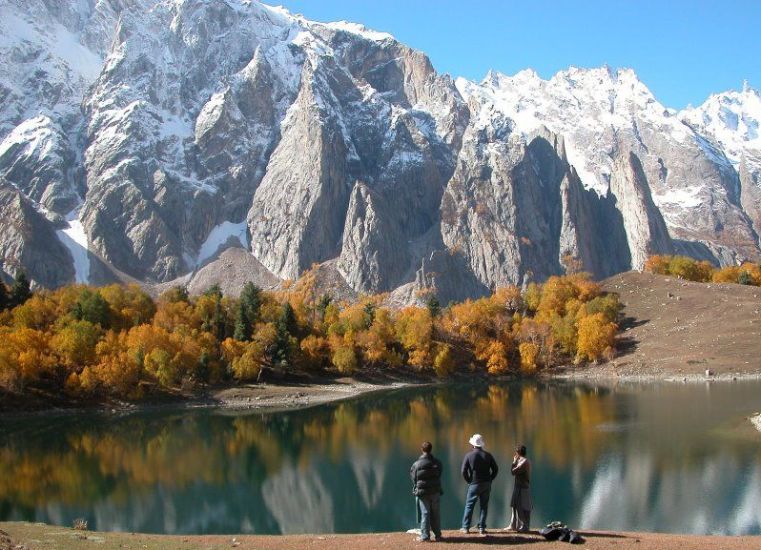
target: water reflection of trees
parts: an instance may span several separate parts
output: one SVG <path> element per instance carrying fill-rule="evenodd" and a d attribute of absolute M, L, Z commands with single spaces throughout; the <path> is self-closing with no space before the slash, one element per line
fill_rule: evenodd
<path fill-rule="evenodd" d="M 577 388 L 563 389 L 524 385 L 471 388 L 441 388 L 346 402 L 326 407 L 271 415 L 225 416 L 208 413 L 167 414 L 156 417 L 137 415 L 119 419 L 97 418 L 90 422 L 61 419 L 48 421 L 38 436 L 7 430 L 0 441 L 0 493 L 8 500 L 26 506 L 36 506 L 52 500 L 79 505 L 108 493 L 116 501 L 135 491 L 152 490 L 157 485 L 174 490 L 196 482 L 211 485 L 258 481 L 277 473 L 289 460 L 306 470 L 315 456 L 324 456 L 336 464 L 348 456 L 370 452 L 373 460 L 382 460 L 398 450 L 414 456 L 423 437 L 432 439 L 439 449 L 449 443 L 466 441 L 470 434 L 481 430 L 492 443 L 505 442 L 508 447 L 517 439 L 533 441 L 534 449 L 559 466 L 579 451 L 586 462 L 595 460 L 606 434 L 592 428 L 612 415 L 611 399 L 592 390 Z"/>
<path fill-rule="evenodd" d="M 578 506 L 578 521 L 594 524 L 614 522 L 612 510 L 621 509 L 645 526 L 654 501 L 667 513 L 674 505 L 662 488 L 691 483 L 717 468 L 717 450 L 687 429 L 685 434 L 653 434 L 647 423 L 668 412 L 655 410 L 663 395 L 646 395 L 568 384 L 525 384 L 458 386 L 406 390 L 300 411 L 272 414 L 223 414 L 207 411 L 134 415 L 122 418 L 100 417 L 23 420 L 0 428 L 0 519 L 43 508 L 50 510 L 51 504 L 87 510 L 97 502 L 102 517 L 118 517 L 122 509 L 167 509 L 167 498 L 182 519 L 170 518 L 164 522 L 183 530 L 206 528 L 280 531 L 298 528 L 285 523 L 297 510 L 302 515 L 301 528 L 328 531 L 357 529 L 340 511 L 351 510 L 352 520 L 370 530 L 398 527 L 394 502 L 410 499 L 406 471 L 424 439 L 430 439 L 445 464 L 448 502 L 455 502 L 461 490 L 458 468 L 468 437 L 476 431 L 485 435 L 490 448 L 505 465 L 516 441 L 526 442 L 541 473 L 536 489 L 565 495 L 544 506 L 547 513 L 561 513 L 570 506 Z M 759 462 L 756 446 L 742 457 L 723 462 L 735 483 L 743 483 L 748 456 Z M 202 518 L 184 502 L 192 498 L 215 515 Z M 621 428 L 621 421 L 646 421 L 642 429 Z M 697 492 L 682 488 L 685 498 L 696 498 Z M 744 500 L 761 498 L 756 492 L 745 493 Z M 237 514 L 240 524 L 223 523 Z M 682 423 L 687 413 L 672 413 Z M 667 450 L 676 444 L 678 454 Z M 509 484 L 509 475 L 499 483 Z"/>

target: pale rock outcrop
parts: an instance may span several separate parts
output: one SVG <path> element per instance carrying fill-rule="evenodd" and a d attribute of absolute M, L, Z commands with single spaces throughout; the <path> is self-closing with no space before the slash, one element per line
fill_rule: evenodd
<path fill-rule="evenodd" d="M 674 248 L 661 214 L 653 203 L 648 183 L 640 161 L 634 153 L 630 151 L 628 159 L 622 158 L 618 160 L 611 175 L 611 192 L 621 213 L 624 230 L 626 234 L 631 261 L 631 268 L 641 270 L 649 256 L 657 254 L 673 254 Z"/>

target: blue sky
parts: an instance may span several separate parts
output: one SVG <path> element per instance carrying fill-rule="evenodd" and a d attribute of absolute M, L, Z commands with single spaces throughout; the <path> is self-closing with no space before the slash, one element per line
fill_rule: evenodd
<path fill-rule="evenodd" d="M 531 66 L 545 79 L 567 66 L 596 67 L 606 63 L 614 67 L 631 67 L 661 102 L 670 107 L 679 108 L 702 103 L 711 93 L 741 88 L 744 78 L 755 88 L 761 87 L 761 0 L 659 0 L 504 0 L 265 0 L 266 4 L 281 4 L 293 12 L 318 21 L 346 20 L 361 23 L 376 30 L 389 32 L 402 42 L 428 54 L 437 70 L 480 81 L 490 67 L 509 75 Z"/>

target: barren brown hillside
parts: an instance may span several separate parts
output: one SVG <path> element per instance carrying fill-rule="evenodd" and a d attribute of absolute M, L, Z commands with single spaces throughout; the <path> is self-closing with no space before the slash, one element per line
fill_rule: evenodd
<path fill-rule="evenodd" d="M 615 360 L 598 368 L 601 374 L 634 376 L 681 377 L 704 376 L 708 368 L 719 378 L 761 373 L 761 288 L 731 284 L 693 283 L 666 276 L 628 272 L 608 279 L 603 283 L 606 290 L 619 293 L 624 309 L 625 320 L 622 325 L 622 351 Z"/>

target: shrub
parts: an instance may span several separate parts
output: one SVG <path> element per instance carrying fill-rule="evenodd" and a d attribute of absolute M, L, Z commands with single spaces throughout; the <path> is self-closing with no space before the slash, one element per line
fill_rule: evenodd
<path fill-rule="evenodd" d="M 537 368 L 536 362 L 540 349 L 538 345 L 528 342 L 522 342 L 519 346 L 519 350 L 521 365 L 521 370 L 526 373 L 533 373 Z"/>
<path fill-rule="evenodd" d="M 578 330 L 577 358 L 582 360 L 587 359 L 591 361 L 598 361 L 603 355 L 608 348 L 613 348 L 615 344 L 615 337 L 617 330 L 616 324 L 608 321 L 602 313 L 597 313 L 584 317 L 577 322 Z"/>
<path fill-rule="evenodd" d="M 442 344 L 438 349 L 434 361 L 434 369 L 437 375 L 442 378 L 450 376 L 454 371 L 456 366 L 450 346 L 447 344 Z"/>

